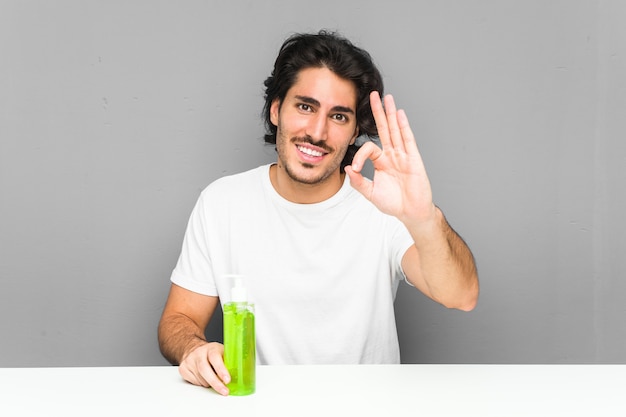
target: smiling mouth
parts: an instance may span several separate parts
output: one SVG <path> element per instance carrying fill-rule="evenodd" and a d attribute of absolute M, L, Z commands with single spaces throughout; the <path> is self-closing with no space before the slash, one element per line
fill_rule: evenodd
<path fill-rule="evenodd" d="M 327 153 L 318 150 L 312 149 L 308 147 L 300 145 L 297 145 L 297 149 L 302 153 L 309 156 L 314 157 L 321 157 L 325 155 Z"/>

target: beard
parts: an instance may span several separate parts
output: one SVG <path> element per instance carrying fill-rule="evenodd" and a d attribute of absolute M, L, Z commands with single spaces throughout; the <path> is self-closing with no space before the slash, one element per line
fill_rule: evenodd
<path fill-rule="evenodd" d="M 313 185 L 322 183 L 327 180 L 339 169 L 347 148 L 340 152 L 333 148 L 328 146 L 324 141 L 315 141 L 309 136 L 286 138 L 278 132 L 276 149 L 278 153 L 279 166 L 282 166 L 291 180 L 302 184 Z M 316 165 L 298 161 L 292 158 L 291 161 L 287 154 L 287 147 L 295 147 L 294 143 L 307 143 L 320 148 L 327 152 L 324 158 L 331 158 L 322 165 Z"/>

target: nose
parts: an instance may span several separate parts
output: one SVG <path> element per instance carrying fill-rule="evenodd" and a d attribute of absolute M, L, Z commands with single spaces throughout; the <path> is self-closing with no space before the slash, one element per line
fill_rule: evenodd
<path fill-rule="evenodd" d="M 324 141 L 327 139 L 328 129 L 328 118 L 320 112 L 311 117 L 309 125 L 306 132 L 313 140 L 318 141 Z"/>

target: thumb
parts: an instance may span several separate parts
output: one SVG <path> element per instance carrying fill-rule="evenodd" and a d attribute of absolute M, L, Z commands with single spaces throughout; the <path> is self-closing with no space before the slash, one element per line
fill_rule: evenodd
<path fill-rule="evenodd" d="M 359 172 L 355 172 L 351 166 L 346 166 L 345 171 L 349 178 L 351 186 L 359 192 L 365 197 L 369 200 L 373 187 L 373 183 L 369 179 L 365 177 Z"/>

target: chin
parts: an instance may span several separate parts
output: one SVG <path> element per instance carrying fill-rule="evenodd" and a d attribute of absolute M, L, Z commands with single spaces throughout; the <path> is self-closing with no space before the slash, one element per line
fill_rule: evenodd
<path fill-rule="evenodd" d="M 305 184 L 312 185 L 323 182 L 332 175 L 332 172 L 323 171 L 321 167 L 316 167 L 312 165 L 304 163 L 299 166 L 296 170 L 289 169 L 287 166 L 286 172 L 289 177 L 293 180 L 297 182 Z"/>

